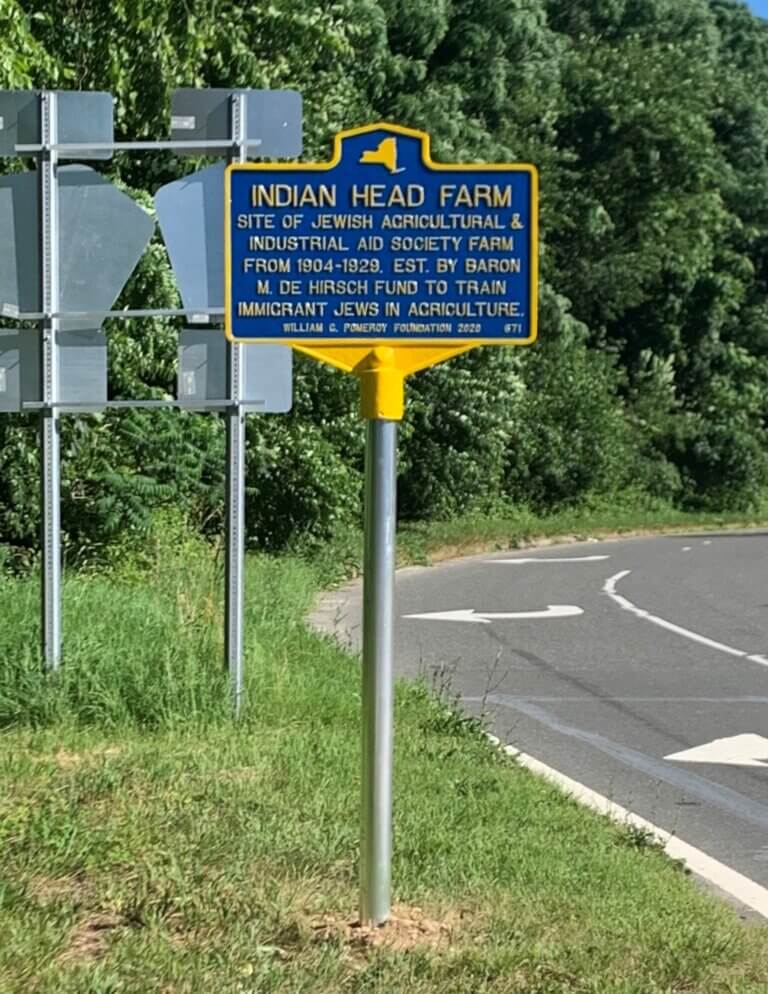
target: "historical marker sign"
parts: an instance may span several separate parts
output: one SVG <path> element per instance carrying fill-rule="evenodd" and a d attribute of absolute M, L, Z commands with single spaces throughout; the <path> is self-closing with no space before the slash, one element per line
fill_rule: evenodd
<path fill-rule="evenodd" d="M 227 336 L 234 342 L 282 342 L 358 376 L 361 387 L 361 413 L 368 423 L 366 452 L 363 653 L 363 733 L 360 920 L 379 926 L 390 914 L 393 700 L 393 626 L 397 423 L 403 416 L 405 377 L 481 344 L 528 344 L 536 338 L 537 296 L 537 171 L 530 164 L 442 164 L 432 161 L 428 134 L 394 125 L 378 124 L 337 134 L 329 163 L 233 164 L 227 168 L 225 187 L 225 303 Z"/>
<path fill-rule="evenodd" d="M 432 162 L 428 134 L 382 123 L 341 133 L 335 138 L 333 159 L 326 163 L 231 164 L 226 173 L 226 329 L 231 340 L 281 342 L 303 346 L 318 344 L 528 344 L 536 338 L 537 294 L 537 170 L 529 164 L 444 164 Z"/>

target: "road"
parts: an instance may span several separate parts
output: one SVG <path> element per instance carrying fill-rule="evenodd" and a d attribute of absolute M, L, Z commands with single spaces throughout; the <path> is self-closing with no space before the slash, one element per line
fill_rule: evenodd
<path fill-rule="evenodd" d="M 400 676 L 424 676 L 446 688 L 467 711 L 483 715 L 497 737 L 684 840 L 764 887 L 768 887 L 768 531 L 753 531 L 592 542 L 474 557 L 398 572 L 396 587 L 396 667 Z M 359 584 L 328 596 L 322 613 L 354 646 L 359 646 L 361 615 Z M 709 749 L 671 758 L 706 745 Z"/>

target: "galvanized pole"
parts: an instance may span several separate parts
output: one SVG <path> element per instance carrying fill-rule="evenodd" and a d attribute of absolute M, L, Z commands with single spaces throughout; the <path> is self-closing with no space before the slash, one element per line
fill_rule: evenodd
<path fill-rule="evenodd" d="M 242 405 L 244 386 L 244 366 L 242 346 L 227 342 L 228 390 L 230 405 L 226 415 L 226 449 L 227 457 L 226 480 L 225 627 L 225 643 L 226 665 L 229 670 L 234 712 L 237 717 L 240 711 L 243 689 L 243 637 L 244 591 L 246 415 Z M 229 161 L 247 162 L 246 99 L 245 94 L 234 94 L 231 103 L 231 135 L 235 144 Z"/>
<path fill-rule="evenodd" d="M 42 489 L 41 514 L 42 562 L 42 648 L 46 669 L 57 670 L 61 661 L 61 571 L 60 512 L 60 422 L 57 404 L 59 392 L 59 318 L 52 316 L 60 311 L 59 277 L 60 271 L 58 164 L 58 153 L 50 148 L 57 143 L 57 93 L 45 91 L 41 96 L 41 112 L 42 150 L 38 158 L 40 203 L 42 311 L 45 316 L 41 324 L 42 344 L 42 398 L 45 405 L 41 419 L 41 483 Z"/>
<path fill-rule="evenodd" d="M 362 796 L 360 920 L 362 924 L 381 925 L 388 919 L 390 911 L 393 731 L 393 644 L 396 511 L 396 468 L 397 422 L 376 418 L 367 422 L 365 494 L 365 517 L 362 706 Z"/>

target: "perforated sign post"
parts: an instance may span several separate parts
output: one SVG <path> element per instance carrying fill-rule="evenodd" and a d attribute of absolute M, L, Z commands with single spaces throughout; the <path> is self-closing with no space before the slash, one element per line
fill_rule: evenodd
<path fill-rule="evenodd" d="M 363 651 L 363 751 L 361 854 L 361 922 L 380 925 L 390 914 L 391 816 L 393 720 L 393 615 L 396 511 L 396 427 L 404 412 L 404 377 L 479 345 L 531 344 L 536 338 L 538 272 L 536 168 L 526 164 L 443 164 L 432 161 L 428 134 L 389 124 L 377 124 L 337 134 L 329 163 L 230 164 L 225 184 L 226 332 L 231 342 L 283 343 L 358 376 L 361 384 L 361 411 L 368 421 L 366 459 Z"/>
<path fill-rule="evenodd" d="M 250 156 L 296 156 L 302 147 L 302 99 L 296 91 L 208 90 L 182 89 L 172 95 L 172 140 L 114 141 L 112 96 L 108 93 L 0 91 L 0 158 L 35 155 L 38 170 L 0 176 L 0 322 L 38 322 L 39 329 L 0 327 L 0 413 L 37 411 L 41 422 L 42 646 L 46 668 L 57 671 L 62 657 L 60 486 L 61 464 L 60 416 L 107 409 L 181 409 L 225 412 L 227 430 L 225 649 L 235 712 L 239 710 L 243 690 L 245 442 L 246 414 L 289 411 L 292 397 L 292 357 L 289 349 L 273 346 L 247 352 L 209 329 L 197 327 L 180 332 L 178 398 L 107 398 L 107 338 L 101 327 L 105 319 L 184 318 L 197 325 L 220 323 L 224 293 L 222 247 L 224 170 L 216 166 L 168 184 L 156 193 L 157 212 L 184 304 L 183 308 L 110 309 L 154 233 L 151 216 L 91 168 L 63 163 L 69 159 L 110 159 L 113 153 L 175 151 L 182 155 L 219 155 L 240 163 Z"/>

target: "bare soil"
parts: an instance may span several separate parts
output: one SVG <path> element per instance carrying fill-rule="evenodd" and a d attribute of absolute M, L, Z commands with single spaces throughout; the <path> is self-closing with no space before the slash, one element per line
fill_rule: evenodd
<path fill-rule="evenodd" d="M 349 920 L 328 914 L 311 924 L 317 941 L 341 940 L 345 944 L 358 950 L 364 950 L 383 947 L 398 952 L 404 952 L 418 947 L 444 951 L 455 945 L 462 918 L 462 912 L 453 912 L 439 920 L 430 917 L 420 908 L 399 905 L 393 908 L 389 919 L 384 925 L 376 927 L 362 924 L 356 920 Z"/>

